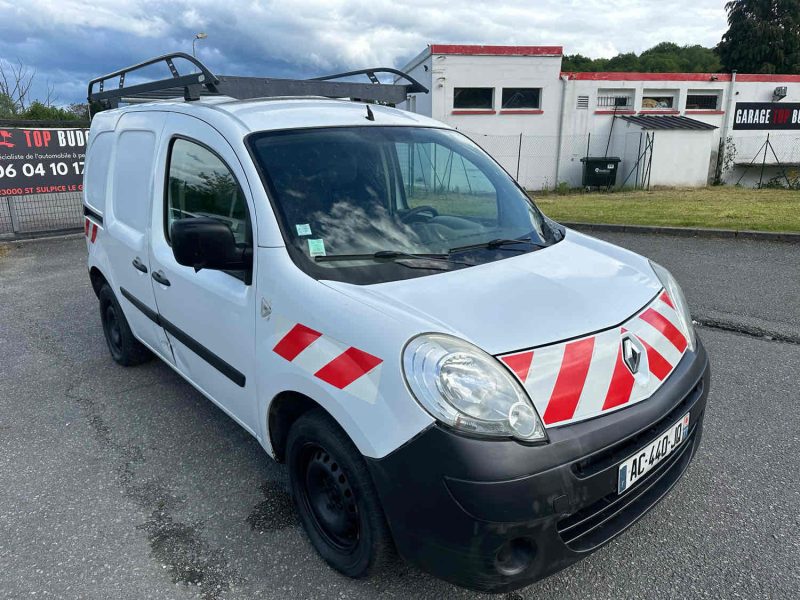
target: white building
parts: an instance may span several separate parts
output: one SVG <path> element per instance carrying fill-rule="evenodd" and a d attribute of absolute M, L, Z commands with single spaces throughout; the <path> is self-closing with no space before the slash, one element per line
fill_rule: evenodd
<path fill-rule="evenodd" d="M 761 168 L 744 169 L 753 158 L 760 168 L 767 133 L 779 159 L 768 152 L 767 174 L 770 178 L 784 172 L 775 163 L 790 169 L 800 167 L 800 75 L 714 74 L 692 73 L 569 73 L 561 71 L 562 48 L 557 46 L 489 46 L 431 44 L 402 69 L 431 90 L 429 94 L 411 97 L 404 108 L 443 121 L 472 136 L 527 188 L 538 189 L 564 182 L 573 187 L 581 184 L 583 156 L 617 156 L 621 158 L 617 183 L 630 185 L 647 173 L 650 185 L 704 185 L 714 179 L 721 138 L 726 140 L 726 161 L 719 165 L 724 182 L 734 183 L 743 175 L 742 183 L 757 183 Z M 637 117 L 680 117 L 654 121 Z M 700 129 L 693 121 L 709 124 L 711 129 Z"/>

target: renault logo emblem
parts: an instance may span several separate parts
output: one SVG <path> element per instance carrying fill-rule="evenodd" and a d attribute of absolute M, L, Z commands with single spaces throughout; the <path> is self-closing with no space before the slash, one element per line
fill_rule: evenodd
<path fill-rule="evenodd" d="M 637 374 L 641 360 L 641 352 L 629 337 L 625 337 L 622 342 L 622 356 L 625 364 L 632 374 Z"/>

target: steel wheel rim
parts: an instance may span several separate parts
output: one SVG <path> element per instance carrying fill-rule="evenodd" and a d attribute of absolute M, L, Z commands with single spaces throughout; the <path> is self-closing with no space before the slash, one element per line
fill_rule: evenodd
<path fill-rule="evenodd" d="M 110 303 L 105 310 L 106 336 L 108 342 L 113 352 L 117 354 L 121 353 L 122 343 L 122 335 L 119 321 L 113 306 Z"/>
<path fill-rule="evenodd" d="M 360 538 L 360 526 L 359 515 L 354 493 L 347 477 L 334 457 L 322 447 L 316 444 L 307 444 L 303 449 L 299 466 L 299 473 L 302 491 L 302 501 L 316 530 L 328 544 L 341 551 L 352 552 L 356 547 Z"/>

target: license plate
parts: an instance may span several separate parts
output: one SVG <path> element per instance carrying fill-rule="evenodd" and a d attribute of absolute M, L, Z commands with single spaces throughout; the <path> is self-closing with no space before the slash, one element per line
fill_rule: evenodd
<path fill-rule="evenodd" d="M 620 464 L 618 471 L 618 493 L 622 494 L 674 451 L 688 437 L 690 414 L 688 413 L 671 426 L 664 434 Z"/>

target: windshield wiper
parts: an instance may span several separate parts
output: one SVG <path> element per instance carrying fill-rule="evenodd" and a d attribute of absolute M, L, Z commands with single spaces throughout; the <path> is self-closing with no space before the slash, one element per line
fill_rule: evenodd
<path fill-rule="evenodd" d="M 344 254 L 321 256 L 314 257 L 314 261 L 321 262 L 348 261 L 353 260 L 373 260 L 380 261 L 387 260 L 396 261 L 402 259 L 408 259 L 445 262 L 451 264 L 472 266 L 468 263 L 453 260 L 446 254 L 421 253 L 421 254 L 395 250 L 381 250 L 373 253 L 357 254 Z"/>
<path fill-rule="evenodd" d="M 517 238 L 513 239 L 499 238 L 485 242 L 461 246 L 452 248 L 447 252 L 449 254 L 476 249 L 498 249 L 508 245 L 525 244 L 539 248 L 544 248 L 545 245 L 532 241 L 531 237 L 527 237 L 523 238 Z"/>

